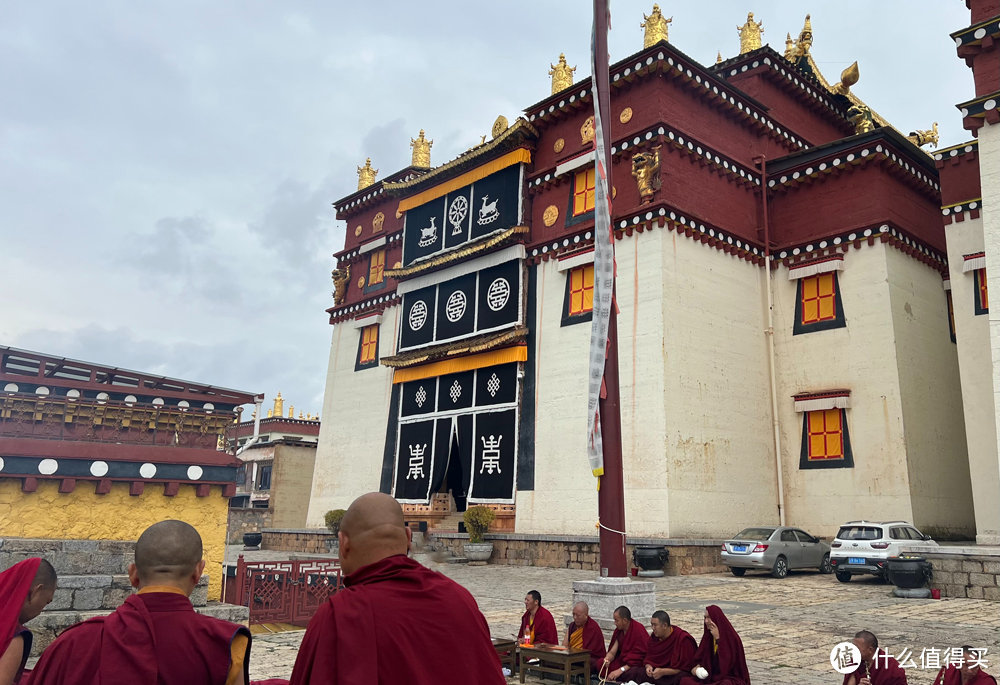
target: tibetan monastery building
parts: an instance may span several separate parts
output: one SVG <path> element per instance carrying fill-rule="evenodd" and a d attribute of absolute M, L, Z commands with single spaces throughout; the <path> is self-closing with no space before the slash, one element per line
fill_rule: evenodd
<path fill-rule="evenodd" d="M 936 142 L 936 129 L 904 135 L 851 91 L 860 75 L 856 64 L 829 81 L 815 65 L 810 19 L 781 52 L 760 43 L 760 23 L 748 17 L 738 56 L 705 67 L 668 42 L 666 21 L 656 8 L 646 20 L 644 48 L 611 66 L 611 130 L 626 521 L 632 536 L 722 537 L 746 525 L 785 521 L 829 536 L 846 519 L 903 519 L 942 539 L 1000 534 L 1000 522 L 981 518 L 974 507 L 958 355 L 946 286 L 949 268 L 938 164 L 920 145 Z M 346 245 L 336 256 L 332 343 L 308 522 L 321 526 L 324 513 L 369 490 L 391 492 L 413 518 L 436 519 L 476 502 L 498 510 L 498 529 L 522 533 L 593 534 L 597 513 L 596 485 L 586 459 L 586 392 L 593 282 L 594 200 L 594 111 L 589 77 L 575 82 L 563 58 L 552 69 L 552 92 L 512 122 L 498 117 L 489 140 L 440 166 L 432 166 L 425 132 L 412 141 L 413 164 L 378 181 L 370 160 L 359 171 L 359 189 L 335 203 L 338 218 L 347 222 Z"/>

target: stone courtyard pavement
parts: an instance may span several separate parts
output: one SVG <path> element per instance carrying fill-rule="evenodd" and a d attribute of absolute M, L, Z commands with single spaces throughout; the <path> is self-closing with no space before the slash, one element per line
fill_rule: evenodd
<path fill-rule="evenodd" d="M 906 648 L 913 654 L 914 667 L 908 668 L 908 683 L 931 685 L 937 668 L 921 668 L 922 649 L 925 662 L 953 647 L 969 644 L 989 648 L 985 657 L 991 673 L 1000 673 L 1000 603 L 969 599 L 911 600 L 893 598 L 890 586 L 865 578 L 842 584 L 832 576 L 800 571 L 780 580 L 753 573 L 738 579 L 727 573 L 656 578 L 657 608 L 667 610 L 673 622 L 701 639 L 703 608 L 708 604 L 719 604 L 743 639 L 753 685 L 799 685 L 840 684 L 841 678 L 829 665 L 831 647 L 862 629 L 872 630 L 895 657 Z M 420 555 L 420 561 L 454 579 L 472 592 L 496 637 L 509 636 L 518 630 L 525 592 L 535 588 L 542 594 L 543 604 L 554 613 L 562 635 L 562 618 L 569 614 L 573 581 L 594 579 L 591 571 L 490 565 L 479 567 L 438 563 Z M 280 633 L 255 635 L 251 663 L 251 678 L 289 677 L 303 631 Z M 529 675 L 528 682 L 543 682 Z M 647 624 L 649 617 L 635 617 Z"/>

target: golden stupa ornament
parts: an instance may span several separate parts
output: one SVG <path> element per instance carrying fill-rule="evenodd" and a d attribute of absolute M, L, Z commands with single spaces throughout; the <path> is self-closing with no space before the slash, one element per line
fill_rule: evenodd
<path fill-rule="evenodd" d="M 800 58 L 808 56 L 813 40 L 811 17 L 807 13 L 803 28 L 797 40 L 792 40 L 789 34 L 786 40 L 786 49 L 784 57 L 790 61 L 794 61 Z"/>
<path fill-rule="evenodd" d="M 754 16 L 753 12 L 748 12 L 746 24 L 736 27 L 740 37 L 740 54 L 744 54 L 762 47 L 762 41 L 761 34 L 763 33 L 762 22 L 754 22 Z"/>
<path fill-rule="evenodd" d="M 411 165 L 415 167 L 424 168 L 430 168 L 430 150 L 433 144 L 433 140 L 427 140 L 425 137 L 425 131 L 421 129 L 417 138 L 410 141 L 410 146 L 412 149 L 412 158 Z"/>
<path fill-rule="evenodd" d="M 272 409 L 269 413 L 269 417 L 273 414 L 275 416 L 282 416 L 283 410 L 283 399 L 279 390 L 274 400 Z"/>
<path fill-rule="evenodd" d="M 652 12 L 648 17 L 643 13 L 644 20 L 639 26 L 645 29 L 643 45 L 644 49 L 663 41 L 668 41 L 668 24 L 672 23 L 672 18 L 664 18 L 658 5 L 654 3 Z"/>
<path fill-rule="evenodd" d="M 716 64 L 719 64 L 723 62 L 723 58 L 721 54 L 721 51 L 718 51 L 717 54 Z"/>
<path fill-rule="evenodd" d="M 564 53 L 560 53 L 557 64 L 550 66 L 549 74 L 552 78 L 551 87 L 551 93 L 555 94 L 572 86 L 573 82 L 573 75 L 577 67 L 568 67 Z"/>
<path fill-rule="evenodd" d="M 375 180 L 378 173 L 378 169 L 373 169 L 371 165 L 371 159 L 367 158 L 364 167 L 357 167 L 358 179 L 358 191 L 375 183 Z"/>

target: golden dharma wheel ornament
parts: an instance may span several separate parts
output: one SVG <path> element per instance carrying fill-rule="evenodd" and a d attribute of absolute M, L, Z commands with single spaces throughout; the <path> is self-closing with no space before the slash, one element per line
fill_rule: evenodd
<path fill-rule="evenodd" d="M 375 233 L 379 232 L 382 230 L 385 217 L 384 213 L 380 211 L 375 216 L 372 221 L 372 228 Z"/>
<path fill-rule="evenodd" d="M 361 225 L 358 225 L 355 229 L 354 233 L 356 237 L 357 236 L 361 236 L 363 230 Z"/>
<path fill-rule="evenodd" d="M 364 287 L 366 282 L 366 278 L 362 274 L 357 280 L 357 287 L 360 289 Z"/>
<path fill-rule="evenodd" d="M 595 120 L 594 116 L 588 117 L 580 128 L 581 140 L 583 144 L 589 143 L 594 141 L 595 131 Z"/>
<path fill-rule="evenodd" d="M 560 153 L 564 149 L 565 145 L 565 140 L 562 138 L 558 138 L 553 145 L 553 151 L 556 153 Z"/>
<path fill-rule="evenodd" d="M 544 225 L 547 227 L 554 225 L 558 218 L 559 211 L 556 205 L 549 205 L 544 211 L 542 216 Z"/>
<path fill-rule="evenodd" d="M 509 126 L 507 118 L 502 115 L 498 116 L 493 125 L 491 130 L 492 138 L 495 139 L 505 132 Z"/>
<path fill-rule="evenodd" d="M 631 107 L 627 107 L 622 110 L 619 118 L 621 123 L 628 123 L 631 119 L 633 115 L 633 111 Z"/>

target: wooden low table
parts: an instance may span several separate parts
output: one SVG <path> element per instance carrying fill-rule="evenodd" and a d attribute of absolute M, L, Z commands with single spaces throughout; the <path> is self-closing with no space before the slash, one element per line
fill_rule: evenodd
<path fill-rule="evenodd" d="M 516 643 L 513 639 L 492 638 L 493 645 L 500 660 L 502 666 L 507 665 L 513 675 L 516 671 Z"/>
<path fill-rule="evenodd" d="M 538 645 L 527 647 L 522 645 L 518 647 L 520 658 L 520 682 L 524 684 L 526 672 L 529 669 L 563 676 L 565 685 L 570 685 L 571 675 L 583 674 L 585 685 L 589 685 L 591 673 L 591 655 L 589 650 L 570 648 L 552 645 Z M 527 663 L 531 659 L 538 659 L 539 663 Z"/>

